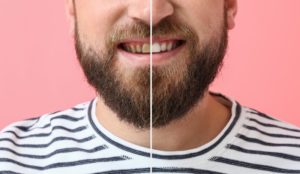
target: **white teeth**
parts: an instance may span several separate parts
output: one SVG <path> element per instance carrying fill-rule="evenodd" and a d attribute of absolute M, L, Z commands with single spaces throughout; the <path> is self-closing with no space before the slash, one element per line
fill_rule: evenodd
<path fill-rule="evenodd" d="M 173 44 L 172 42 L 171 42 L 167 44 L 167 49 L 168 51 L 172 50 Z"/>
<path fill-rule="evenodd" d="M 162 43 L 160 47 L 162 48 L 160 48 L 162 52 L 163 51 L 166 51 L 167 49 L 167 43 Z"/>
<path fill-rule="evenodd" d="M 159 43 L 154 43 L 152 46 L 152 52 L 157 53 L 161 52 L 161 47 Z"/>
<path fill-rule="evenodd" d="M 178 43 L 176 42 L 164 42 L 160 43 L 156 42 L 152 44 L 152 52 L 154 53 L 158 53 L 163 52 L 170 51 L 178 47 Z M 129 52 L 136 53 L 143 53 L 145 54 L 150 53 L 150 44 L 146 43 L 142 44 L 138 44 L 134 43 L 136 44 L 124 44 L 124 49 Z"/>

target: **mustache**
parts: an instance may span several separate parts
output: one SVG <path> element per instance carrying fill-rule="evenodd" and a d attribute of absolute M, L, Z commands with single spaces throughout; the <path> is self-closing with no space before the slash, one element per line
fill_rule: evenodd
<path fill-rule="evenodd" d="M 114 27 L 112 31 L 108 34 L 106 39 L 106 43 L 109 47 L 113 47 L 117 45 L 123 41 L 132 39 L 137 38 L 145 39 L 150 38 L 151 31 L 151 27 L 149 25 L 142 22 L 136 22 L 132 24 L 123 25 Z M 152 37 L 159 37 L 166 36 L 171 38 L 174 37 L 174 38 L 178 37 L 184 40 L 188 41 L 192 41 L 194 42 L 194 44 L 198 37 L 196 33 L 192 28 L 185 24 L 177 21 L 172 21 L 169 19 L 164 19 L 159 23 L 155 26 L 152 27 Z"/>

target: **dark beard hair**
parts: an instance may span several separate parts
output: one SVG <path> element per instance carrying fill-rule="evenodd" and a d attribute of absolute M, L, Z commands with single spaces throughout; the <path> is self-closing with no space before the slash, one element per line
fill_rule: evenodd
<path fill-rule="evenodd" d="M 131 124 L 140 129 L 159 128 L 167 125 L 173 121 L 182 118 L 196 103 L 202 99 L 210 84 L 215 78 L 222 65 L 227 46 L 227 23 L 225 15 L 224 17 L 224 24 L 219 32 L 210 39 L 207 43 L 199 45 L 197 34 L 189 27 L 182 23 L 168 19 L 161 21 L 158 25 L 153 28 L 153 36 L 172 35 L 180 36 L 185 39 L 189 54 L 187 57 L 182 57 L 185 61 L 184 65 L 176 62 L 158 67 L 153 66 L 153 86 L 152 125 L 150 125 L 150 67 L 139 68 L 135 68 L 129 79 L 122 79 L 122 72 L 119 72 L 115 65 L 118 60 L 115 55 L 118 42 L 125 38 L 138 37 L 145 38 L 150 36 L 150 27 L 143 23 L 136 23 L 132 25 L 117 27 L 107 35 L 106 44 L 106 50 L 102 52 L 93 48 L 81 40 L 79 36 L 78 26 L 76 26 L 75 47 L 80 64 L 90 85 L 94 87 L 107 106 L 114 111 L 121 120 Z M 177 80 L 176 77 L 182 77 Z"/>

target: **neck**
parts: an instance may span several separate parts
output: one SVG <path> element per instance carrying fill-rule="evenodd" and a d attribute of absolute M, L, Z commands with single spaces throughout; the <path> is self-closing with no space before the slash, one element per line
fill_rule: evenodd
<path fill-rule="evenodd" d="M 152 145 L 153 149 L 171 151 L 185 150 L 198 147 L 210 141 L 218 135 L 229 121 L 230 115 L 230 104 L 226 103 L 228 101 L 223 101 L 217 97 L 213 96 L 207 92 L 206 92 L 202 100 L 197 103 L 189 112 L 180 119 L 172 122 L 166 126 L 161 128 L 152 128 Z M 113 134 L 131 143 L 148 148 L 150 147 L 150 130 L 140 130 L 129 124 L 120 120 L 114 112 L 110 110 L 110 108 L 105 105 L 103 100 L 99 97 L 97 104 L 96 111 L 97 119 L 102 125 L 104 127 Z"/>

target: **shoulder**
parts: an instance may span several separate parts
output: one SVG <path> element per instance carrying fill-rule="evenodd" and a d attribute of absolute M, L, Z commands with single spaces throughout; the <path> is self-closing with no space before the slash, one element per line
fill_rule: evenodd
<path fill-rule="evenodd" d="M 243 126 L 243 127 L 248 129 L 249 130 L 257 131 L 263 134 L 272 136 L 277 137 L 287 138 L 288 137 L 292 138 L 293 134 L 295 137 L 295 139 L 300 141 L 300 128 L 297 126 L 290 123 L 285 122 L 274 117 L 254 109 L 246 107 L 243 107 L 243 111 L 245 122 Z M 277 135 L 279 134 L 284 134 L 281 136 Z M 266 132 L 270 131 L 270 133 Z M 299 136 L 299 138 L 296 137 Z"/>
<path fill-rule="evenodd" d="M 237 116 L 238 120 L 235 125 L 234 131 L 232 132 L 234 136 L 231 140 L 226 142 L 226 151 L 222 154 L 222 158 L 217 162 L 225 163 L 234 166 L 240 167 L 242 172 L 247 173 L 247 170 L 254 169 L 259 173 L 263 173 L 266 171 L 274 173 L 299 173 L 300 159 L 300 129 L 296 126 L 279 120 L 271 116 L 250 108 L 242 106 L 238 104 L 238 112 Z"/>
<path fill-rule="evenodd" d="M 246 151 L 263 156 L 269 156 L 276 157 L 280 158 L 288 163 L 300 161 L 300 128 L 294 125 L 279 120 L 274 117 L 253 109 L 242 106 L 241 119 L 243 119 L 241 128 L 237 135 L 239 144 L 242 144 L 243 149 L 238 149 L 241 150 Z M 296 164 L 299 165 L 299 163 Z"/>
<path fill-rule="evenodd" d="M 0 173 L 4 171 L 10 172 L 11 171 L 23 171 L 25 173 L 35 173 L 38 171 L 56 168 L 64 162 L 77 157 L 82 153 L 79 152 L 86 152 L 93 144 L 91 141 L 96 137 L 90 130 L 88 124 L 88 110 L 91 102 L 86 102 L 66 110 L 53 113 L 45 114 L 39 117 L 20 121 L 12 124 L 3 129 L 0 133 Z"/>
<path fill-rule="evenodd" d="M 0 153 L 5 154 L 9 152 L 17 153 L 16 149 L 27 150 L 32 150 L 36 148 L 45 148 L 50 146 L 56 142 L 61 141 L 67 139 L 74 139 L 74 133 L 80 133 L 86 129 L 86 124 L 85 120 L 87 113 L 89 102 L 86 102 L 81 104 L 77 105 L 72 108 L 62 111 L 51 113 L 45 114 L 38 117 L 25 120 L 17 122 L 11 124 L 5 128 L 0 132 Z"/>
<path fill-rule="evenodd" d="M 48 113 L 37 117 L 19 121 L 11 124 L 1 130 L 0 135 L 1 136 L 5 135 L 7 133 L 12 133 L 12 134 L 16 133 L 25 134 L 31 132 L 35 132 L 37 133 L 42 131 L 46 129 L 54 129 L 59 127 L 59 125 L 61 129 L 63 126 L 66 127 L 70 124 L 67 123 L 73 124 L 71 123 L 77 122 L 83 119 L 86 114 L 86 111 L 90 102 L 86 102 L 77 105 L 69 109 L 64 110 L 51 113 Z"/>

